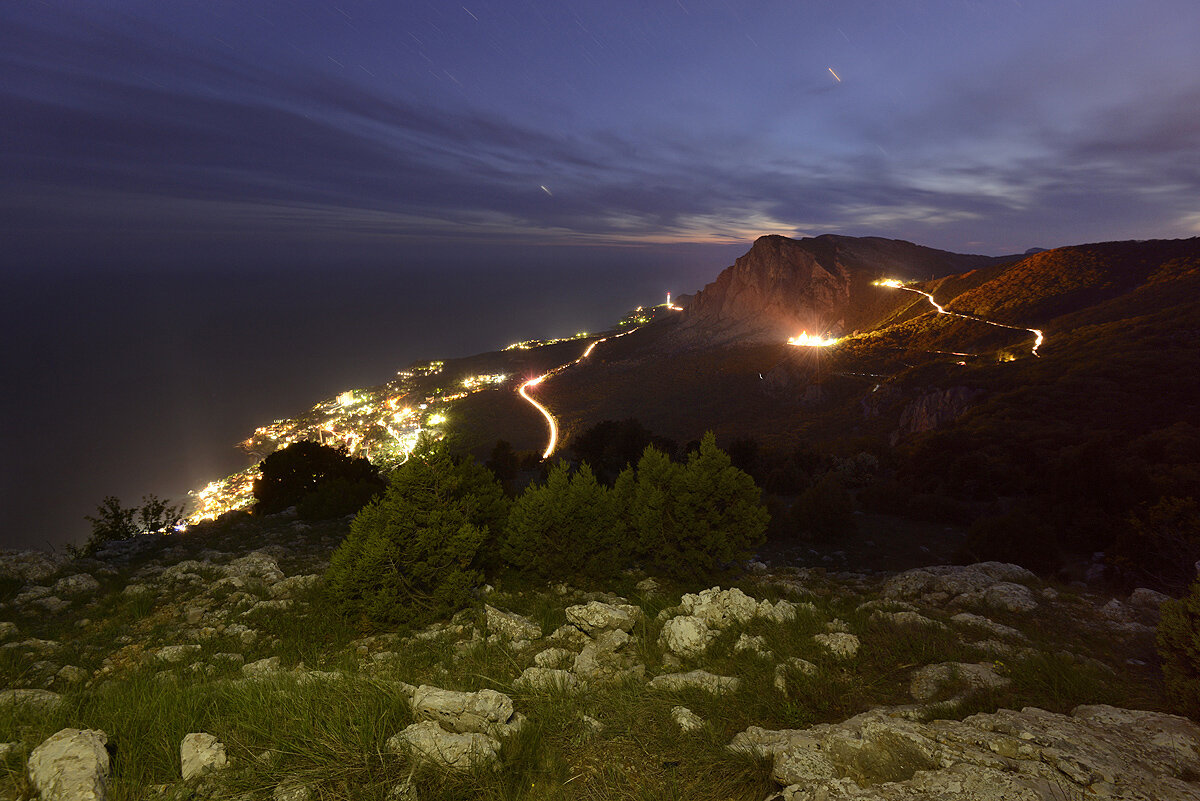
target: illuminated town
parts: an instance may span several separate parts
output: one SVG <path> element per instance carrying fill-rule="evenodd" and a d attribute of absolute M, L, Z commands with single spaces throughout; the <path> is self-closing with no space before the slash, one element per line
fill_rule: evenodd
<path fill-rule="evenodd" d="M 405 462 L 423 433 L 441 436 L 443 427 L 453 416 L 453 404 L 475 393 L 504 386 L 513 376 L 503 373 L 448 376 L 441 382 L 445 367 L 443 360 L 416 364 L 398 373 L 394 379 L 376 387 L 343 391 L 295 418 L 278 420 L 259 428 L 239 445 L 255 462 L 244 469 L 189 493 L 189 525 L 253 505 L 253 484 L 259 473 L 258 463 L 269 454 L 292 443 L 307 440 L 345 449 L 349 455 L 363 456 L 386 472 Z M 661 311 L 682 310 L 670 302 L 669 295 L 666 303 L 651 307 L 639 307 L 622 318 L 612 332 L 589 343 L 581 356 L 517 387 L 517 391 L 545 417 L 549 428 L 549 443 L 542 458 L 552 455 L 557 443 L 557 425 L 551 412 L 527 394 L 526 389 L 587 358 L 598 343 L 630 333 L 651 320 Z M 524 351 L 587 338 L 593 334 L 581 331 L 571 336 L 544 340 L 528 340 L 508 345 L 503 351 Z"/>

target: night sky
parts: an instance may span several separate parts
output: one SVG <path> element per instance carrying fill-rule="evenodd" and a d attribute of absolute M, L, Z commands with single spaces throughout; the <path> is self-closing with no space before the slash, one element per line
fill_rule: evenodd
<path fill-rule="evenodd" d="M 630 305 L 701 287 L 763 233 L 882 235 L 962 252 L 999 254 L 1099 240 L 1200 235 L 1200 4 L 1192 0 L 950 0 L 703 2 L 699 0 L 440 2 L 278 0 L 5 0 L 0 6 L 0 266 L 7 288 L 0 347 L 5 375 L 0 544 L 47 547 L 86 536 L 81 516 L 105 496 L 173 495 L 242 465 L 230 445 L 272 418 L 291 415 L 349 386 L 379 383 L 413 359 L 462 355 L 522 339 L 602 326 Z"/>

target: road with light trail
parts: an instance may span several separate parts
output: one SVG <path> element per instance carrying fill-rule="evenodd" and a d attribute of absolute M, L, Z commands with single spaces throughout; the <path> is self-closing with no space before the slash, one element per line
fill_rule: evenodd
<path fill-rule="evenodd" d="M 975 321 L 1002 328 L 1030 332 L 1036 337 L 1031 352 L 1035 357 L 1039 356 L 1038 349 L 1044 342 L 1044 333 L 1038 329 L 1016 326 L 1000 323 L 977 316 L 949 311 L 936 302 L 932 294 L 906 285 L 897 279 L 885 279 L 874 283 L 884 287 L 901 289 L 925 296 L 938 313 Z"/>

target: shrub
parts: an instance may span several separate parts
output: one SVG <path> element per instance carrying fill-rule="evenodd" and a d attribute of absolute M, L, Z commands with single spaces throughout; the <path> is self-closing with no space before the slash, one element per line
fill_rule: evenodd
<path fill-rule="evenodd" d="M 616 529 L 616 511 L 608 488 L 598 482 L 586 462 L 572 476 L 566 463 L 561 461 L 552 468 L 544 485 L 529 487 L 515 502 L 509 516 L 501 554 L 506 562 L 520 570 L 544 577 L 570 577 L 580 574 L 605 579 L 628 565 L 628 551 Z"/>
<path fill-rule="evenodd" d="M 350 457 L 345 448 L 334 448 L 310 441 L 300 441 L 287 446 L 267 456 L 260 464 L 261 476 L 254 481 L 253 492 L 256 501 L 254 512 L 260 515 L 273 514 L 299 504 L 307 497 L 330 484 L 341 482 L 364 486 L 355 492 L 364 495 L 368 484 L 380 491 L 386 486 L 374 466 L 364 457 Z M 342 490 L 325 490 L 332 495 L 342 491 L 343 499 L 351 496 L 342 485 Z M 331 502 L 328 498 L 318 504 Z"/>
<path fill-rule="evenodd" d="M 461 609 L 471 603 L 471 590 L 482 580 L 485 570 L 495 558 L 495 537 L 504 525 L 509 502 L 491 472 L 467 458 L 454 459 L 441 443 L 422 446 L 404 465 L 393 472 L 387 491 L 363 508 L 352 523 L 348 538 L 334 551 L 326 577 L 327 587 L 337 607 L 346 615 L 361 615 L 372 621 L 416 625 Z"/>
<path fill-rule="evenodd" d="M 124 508 L 116 496 L 107 496 L 97 508 L 97 516 L 84 516 L 92 525 L 92 534 L 82 548 L 67 547 L 72 556 L 90 556 L 106 543 L 117 540 L 126 540 L 145 533 L 168 533 L 182 521 L 183 505 L 171 506 L 168 501 L 151 494 L 143 497 L 141 507 Z"/>
<path fill-rule="evenodd" d="M 1182 598 L 1165 602 L 1160 606 L 1161 616 L 1157 631 L 1157 648 L 1161 658 L 1165 689 L 1179 712 L 1195 719 L 1200 719 L 1200 582 L 1194 582 L 1189 594 Z"/>
<path fill-rule="evenodd" d="M 384 485 L 382 480 L 372 481 L 368 480 L 356 481 L 343 477 L 336 477 L 319 485 L 317 489 L 303 497 L 297 505 L 298 516 L 305 520 L 325 520 L 342 517 L 357 512 L 374 498 L 382 492 Z"/>
<path fill-rule="evenodd" d="M 760 491 L 748 474 L 732 466 L 729 456 L 716 446 L 715 437 L 708 431 L 683 467 L 672 462 L 665 454 L 651 446 L 646 449 L 636 468 L 627 469 L 618 477 L 614 490 L 617 506 L 636 553 L 647 568 L 671 577 L 696 578 L 710 575 L 723 566 L 748 557 L 754 547 L 761 544 L 770 518 L 760 499 Z"/>

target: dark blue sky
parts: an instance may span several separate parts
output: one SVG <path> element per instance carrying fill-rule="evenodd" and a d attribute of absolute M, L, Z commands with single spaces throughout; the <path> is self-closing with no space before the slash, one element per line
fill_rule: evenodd
<path fill-rule="evenodd" d="M 262 0 L 7 0 L 0 11 L 0 137 L 6 258 L 63 263 L 103 257 L 204 265 L 209 258 L 323 260 L 336 253 L 376 263 L 416 242 L 466 241 L 478 246 L 743 241 L 766 232 L 880 234 L 957 250 L 1000 253 L 1101 239 L 1187 236 L 1200 231 L 1200 5 L 1192 0 L 950 0 L 703 2 L 699 0 L 440 2 Z"/>
<path fill-rule="evenodd" d="M 462 355 L 522 339 L 602 326 L 630 306 L 701 287 L 763 233 L 882 235 L 958 251 L 997 254 L 1108 239 L 1195 236 L 1200 230 L 1200 4 L 1193 0 L 948 0 L 702 2 L 698 0 L 474 0 L 443 2 L 376 0 L 4 0 L 0 5 L 0 265 L 7 291 L 0 336 L 7 388 L 1 403 L 0 544 L 58 544 L 87 534 L 81 518 L 107 493 L 134 502 L 146 491 L 173 497 L 242 465 L 231 445 L 273 418 L 294 414 L 350 386 L 379 383 L 413 359 Z"/>

